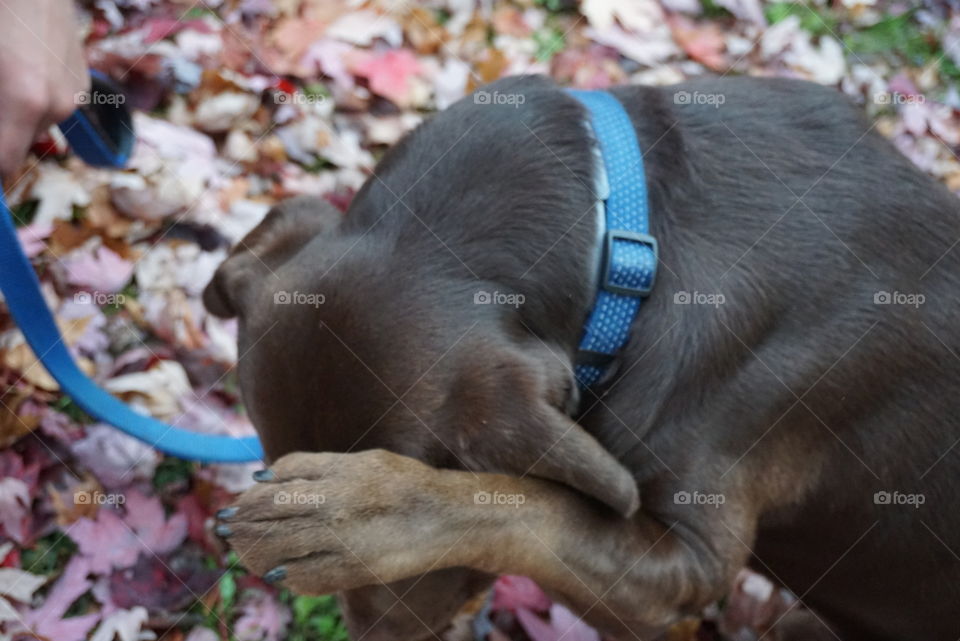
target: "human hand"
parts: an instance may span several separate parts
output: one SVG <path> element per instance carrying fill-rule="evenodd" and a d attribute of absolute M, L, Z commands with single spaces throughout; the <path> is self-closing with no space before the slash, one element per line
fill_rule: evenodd
<path fill-rule="evenodd" d="M 77 95 L 89 89 L 89 75 L 80 40 L 73 3 L 69 0 L 1 0 L 0 5 L 0 176 L 8 178 L 19 168 L 38 134 L 70 115 L 77 107 Z"/>

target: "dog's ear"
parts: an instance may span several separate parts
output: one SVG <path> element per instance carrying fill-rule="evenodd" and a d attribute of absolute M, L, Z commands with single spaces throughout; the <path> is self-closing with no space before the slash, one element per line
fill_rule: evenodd
<path fill-rule="evenodd" d="M 467 359 L 448 398 L 455 405 L 457 416 L 453 421 L 460 433 L 458 441 L 466 446 L 460 453 L 464 461 L 479 469 L 521 476 L 531 475 L 565 484 L 604 503 L 625 517 L 633 515 L 639 507 L 639 493 L 636 481 L 630 472 L 592 436 L 566 413 L 571 397 L 577 393 L 571 370 L 560 351 L 552 351 L 539 344 L 535 347 L 506 350 L 486 348 L 471 350 L 474 356 Z"/>
<path fill-rule="evenodd" d="M 581 426 L 559 409 L 543 404 L 534 409 L 531 426 L 537 426 L 535 439 L 530 439 L 524 449 L 516 452 L 512 471 L 552 480 L 565 484 L 604 503 L 626 518 L 632 516 L 639 507 L 639 494 L 636 480 L 623 465 Z"/>
<path fill-rule="evenodd" d="M 296 252 L 317 235 L 331 233 L 339 226 L 343 216 L 333 205 L 321 198 L 303 196 L 286 200 L 270 210 L 258 226 L 248 233 L 233 249 L 217 270 L 203 293 L 203 302 L 208 311 L 218 317 L 228 318 L 243 314 L 245 298 L 253 286 L 271 275 L 272 270 Z"/>

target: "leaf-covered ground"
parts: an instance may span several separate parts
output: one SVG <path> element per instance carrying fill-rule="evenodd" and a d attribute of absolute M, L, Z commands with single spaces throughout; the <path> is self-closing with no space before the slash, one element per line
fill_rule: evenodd
<path fill-rule="evenodd" d="M 383 150 L 435 109 L 442 109 L 479 85 L 511 73 L 545 73 L 568 85 L 592 88 L 627 82 L 665 84 L 703 73 L 795 76 L 837 87 L 860 103 L 879 129 L 920 167 L 960 191 L 958 92 L 960 73 L 960 14 L 953 3 L 844 0 L 799 3 L 740 0 L 568 0 L 381 2 L 311 0 L 95 0 L 81 5 L 89 62 L 122 84 L 136 113 L 138 144 L 128 171 L 93 170 L 70 158 L 56 135 L 43 142 L 7 190 L 21 233 L 70 348 L 85 370 L 129 403 L 163 420 L 206 433 L 251 434 L 230 369 L 237 357 L 234 324 L 207 316 L 197 296 L 228 248 L 259 221 L 273 202 L 294 194 L 318 194 L 344 208 Z M 139 639 L 332 641 L 346 639 L 331 598 L 292 597 L 243 572 L 211 531 L 211 514 L 247 485 L 253 466 L 200 466 L 161 455 L 82 414 L 43 370 L 4 311 L 0 313 L 0 639 L 129 641 Z M 493 639 L 597 639 L 597 635 L 520 577 L 500 581 L 492 603 Z M 782 596 L 760 577 L 744 574 L 724 607 L 711 608 L 708 623 L 677 626 L 672 638 L 749 638 L 778 615 Z"/>

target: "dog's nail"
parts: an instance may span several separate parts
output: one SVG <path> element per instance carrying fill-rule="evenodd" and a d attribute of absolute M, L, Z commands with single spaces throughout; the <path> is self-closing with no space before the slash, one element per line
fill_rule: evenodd
<path fill-rule="evenodd" d="M 264 482 L 274 480 L 276 477 L 273 471 L 269 469 L 258 470 L 253 473 L 252 477 L 254 481 L 260 482 Z"/>
<path fill-rule="evenodd" d="M 214 530 L 217 535 L 223 538 L 230 537 L 233 533 L 231 529 L 228 525 L 224 524 L 218 524 Z"/>
<path fill-rule="evenodd" d="M 263 580 L 270 584 L 286 579 L 287 573 L 285 566 L 279 566 L 270 570 L 263 575 Z"/>
<path fill-rule="evenodd" d="M 218 511 L 216 514 L 216 518 L 221 520 L 228 519 L 234 517 L 237 513 L 237 507 L 228 507 Z"/>

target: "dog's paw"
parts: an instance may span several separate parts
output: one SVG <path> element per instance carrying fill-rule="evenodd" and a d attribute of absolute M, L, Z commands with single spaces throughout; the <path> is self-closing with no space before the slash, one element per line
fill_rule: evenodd
<path fill-rule="evenodd" d="M 416 551 L 420 528 L 429 528 L 428 502 L 418 500 L 436 471 L 413 459 L 379 450 L 354 453 L 289 454 L 254 476 L 258 483 L 240 496 L 234 505 L 218 512 L 217 532 L 238 552 L 240 563 L 271 582 L 279 582 L 301 594 L 324 594 L 365 585 L 392 581 L 415 574 L 424 569 Z"/>

